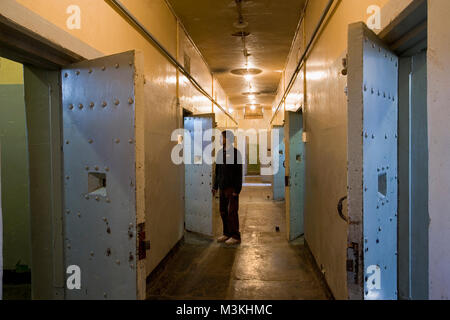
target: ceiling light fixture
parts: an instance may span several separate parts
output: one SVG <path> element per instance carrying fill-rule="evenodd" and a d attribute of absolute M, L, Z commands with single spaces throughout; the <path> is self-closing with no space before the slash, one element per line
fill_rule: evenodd
<path fill-rule="evenodd" d="M 256 96 L 258 96 L 262 94 L 259 92 L 254 91 L 253 88 L 249 88 L 251 89 L 247 92 L 243 92 L 242 95 L 247 96 L 253 95 Z"/>
<path fill-rule="evenodd" d="M 261 74 L 263 72 L 261 69 L 253 68 L 238 68 L 240 69 L 235 69 L 231 70 L 231 73 L 238 76 L 242 76 L 251 75 L 253 76 Z"/>
<path fill-rule="evenodd" d="M 236 28 L 240 29 L 244 29 L 248 27 L 248 22 L 244 21 L 238 21 L 236 22 L 232 25 Z"/>

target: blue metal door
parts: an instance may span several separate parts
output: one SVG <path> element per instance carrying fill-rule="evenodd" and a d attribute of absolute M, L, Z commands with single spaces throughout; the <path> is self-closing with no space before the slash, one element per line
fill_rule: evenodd
<path fill-rule="evenodd" d="M 362 23 L 351 25 L 349 29 L 348 92 L 349 96 L 348 117 L 348 163 L 349 191 L 348 195 L 349 225 L 348 278 L 350 299 L 384 300 L 397 299 L 397 204 L 398 183 L 397 179 L 398 119 L 398 59 L 378 37 Z"/>
<path fill-rule="evenodd" d="M 145 297 L 145 261 L 138 254 L 138 231 L 144 218 L 141 211 L 138 219 L 136 196 L 141 186 L 137 178 L 137 145 L 143 147 L 142 140 L 138 140 L 135 129 L 139 120 L 135 117 L 139 99 L 136 88 L 144 84 L 138 84 L 136 52 L 129 52 L 90 61 L 86 61 L 72 65 L 62 70 L 63 145 L 64 169 L 64 195 L 65 215 L 64 219 L 65 267 L 76 266 L 81 269 L 81 289 L 66 288 L 66 299 L 136 299 Z"/>
<path fill-rule="evenodd" d="M 287 165 L 286 166 L 286 171 L 288 174 L 288 185 L 286 188 L 286 196 L 287 218 L 289 240 L 293 240 L 304 234 L 304 204 L 305 182 L 305 147 L 302 139 L 303 131 L 303 115 L 299 112 L 286 112 L 286 131 L 285 136 Z"/>
<path fill-rule="evenodd" d="M 285 199 L 285 155 L 284 132 L 284 126 L 274 126 L 271 130 L 277 132 L 279 138 L 278 141 L 275 141 L 275 144 L 272 148 L 272 169 L 276 170 L 273 174 L 273 200 L 277 200 L 277 201 Z"/>
<path fill-rule="evenodd" d="M 205 157 L 205 150 L 212 142 L 207 139 L 203 139 L 205 131 L 213 129 L 215 124 L 214 115 L 207 115 L 203 116 L 195 116 L 185 117 L 184 122 L 184 127 L 186 131 L 185 142 L 185 152 L 189 152 L 186 146 L 189 140 L 191 144 L 189 162 L 185 164 L 185 230 L 209 236 L 214 236 L 213 198 L 212 194 L 213 172 L 213 166 Z M 195 139 L 196 134 L 200 139 Z"/>

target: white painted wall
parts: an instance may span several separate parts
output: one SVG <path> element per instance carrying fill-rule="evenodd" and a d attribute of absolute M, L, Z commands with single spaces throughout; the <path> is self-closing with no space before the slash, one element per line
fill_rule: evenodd
<path fill-rule="evenodd" d="M 428 95 L 428 120 L 429 152 L 429 211 L 430 217 L 429 240 L 429 299 L 450 299 L 450 276 L 449 272 L 450 262 L 450 207 L 448 198 L 450 193 L 450 132 L 449 128 L 450 118 L 450 93 L 448 89 L 450 85 L 450 63 L 449 59 L 450 49 L 450 43 L 448 33 L 450 29 L 450 0 L 428 0 Z"/>

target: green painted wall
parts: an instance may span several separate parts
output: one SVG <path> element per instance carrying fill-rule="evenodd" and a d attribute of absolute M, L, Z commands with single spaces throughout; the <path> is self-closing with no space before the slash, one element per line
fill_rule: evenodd
<path fill-rule="evenodd" d="M 17 264 L 31 266 L 31 256 L 29 190 L 28 158 L 27 137 L 24 96 L 23 73 L 22 65 L 0 58 L 0 134 L 1 156 L 1 190 L 3 218 L 3 257 L 4 269 L 15 270 Z"/>

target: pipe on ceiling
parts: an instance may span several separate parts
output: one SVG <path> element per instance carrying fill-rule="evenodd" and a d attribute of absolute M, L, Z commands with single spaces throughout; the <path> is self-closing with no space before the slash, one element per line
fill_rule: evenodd
<path fill-rule="evenodd" d="M 306 57 L 316 38 L 323 24 L 335 1 L 336 0 L 329 0 L 320 18 L 318 23 L 315 28 L 310 40 L 303 53 L 294 73 L 291 78 L 289 83 L 279 104 L 271 120 L 270 125 L 272 124 L 276 117 L 282 104 L 286 101 L 287 97 L 289 94 L 305 61 Z M 305 15 L 306 13 L 306 7 L 305 9 Z"/>
<path fill-rule="evenodd" d="M 119 0 L 104 0 L 111 5 L 120 13 L 140 31 L 142 32 L 146 39 L 157 47 L 180 72 L 193 84 L 196 89 L 206 97 L 237 125 L 239 123 L 232 117 L 230 113 L 221 106 L 192 76 L 177 60 L 138 20 Z"/>

